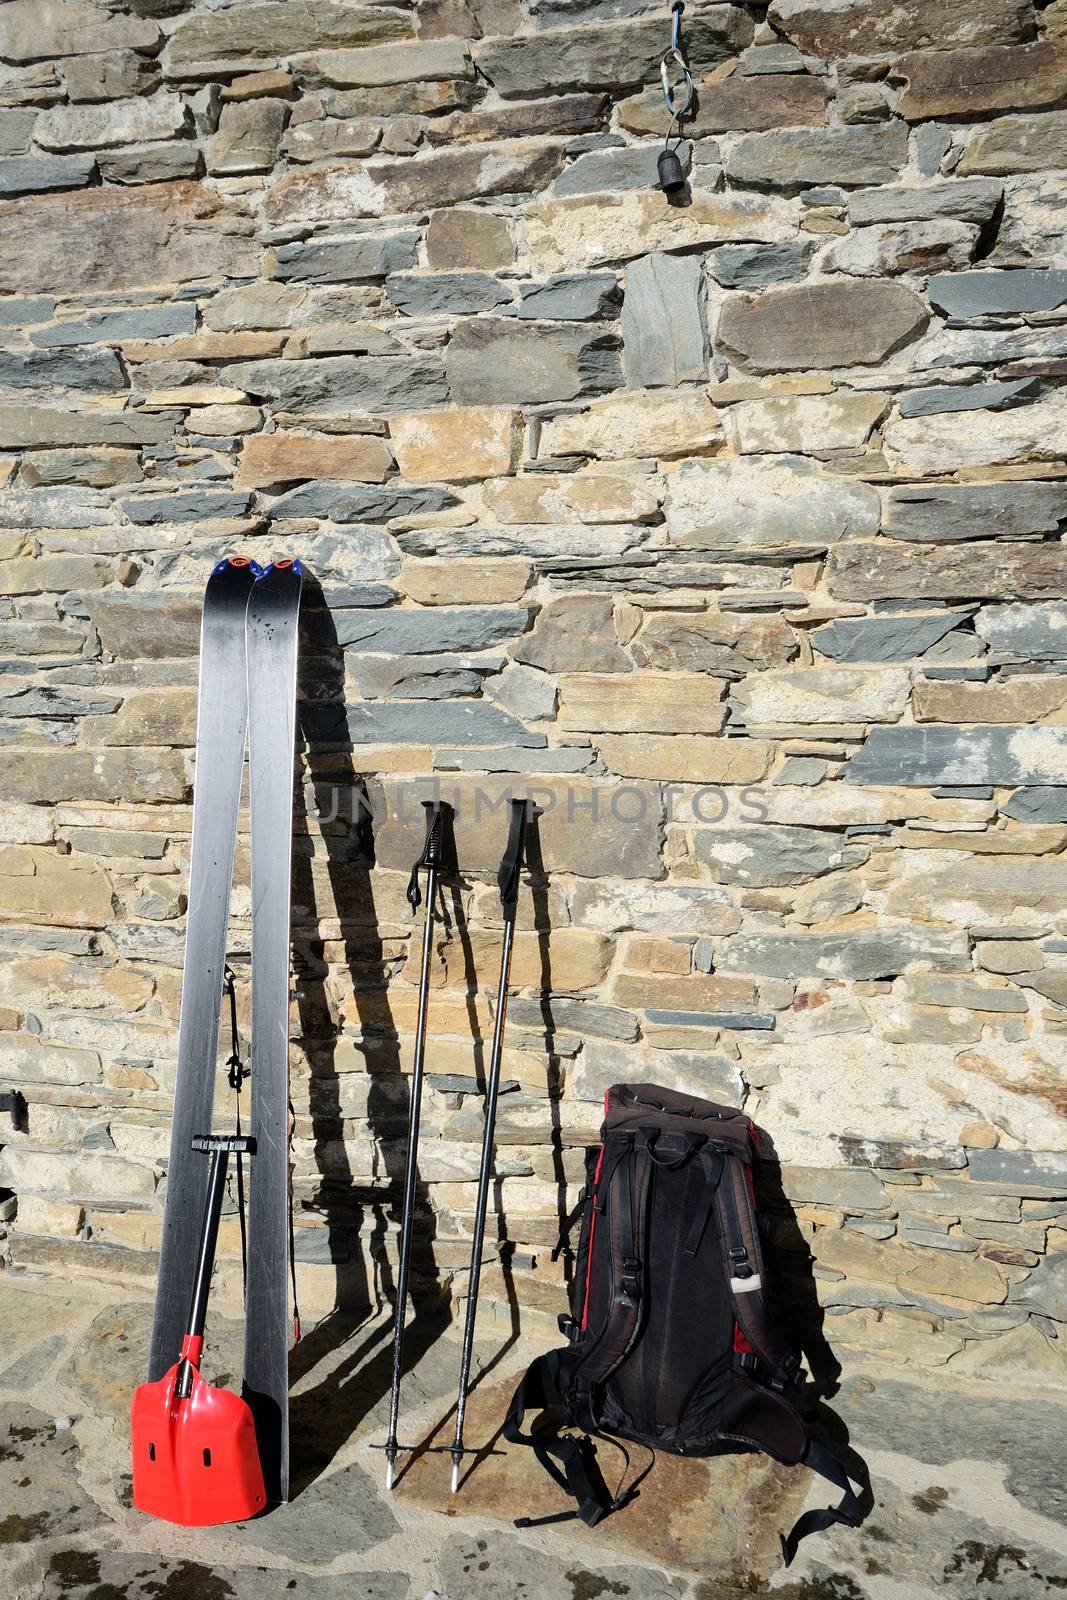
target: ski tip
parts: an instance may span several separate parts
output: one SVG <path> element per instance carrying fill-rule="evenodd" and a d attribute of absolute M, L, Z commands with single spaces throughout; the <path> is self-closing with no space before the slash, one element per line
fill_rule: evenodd
<path fill-rule="evenodd" d="M 290 558 L 282 558 L 259 570 L 258 576 L 266 578 L 273 573 L 291 574 L 302 578 L 304 571 L 302 564 L 298 559 Z"/>
<path fill-rule="evenodd" d="M 217 562 L 212 570 L 211 577 L 222 575 L 230 570 L 240 570 L 248 569 L 254 579 L 258 580 L 262 575 L 262 568 L 254 561 L 248 558 L 240 557 L 224 557 Z"/>

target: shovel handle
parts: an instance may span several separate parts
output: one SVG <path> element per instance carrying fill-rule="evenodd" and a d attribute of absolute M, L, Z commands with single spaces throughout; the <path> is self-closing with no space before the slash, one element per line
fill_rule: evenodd
<path fill-rule="evenodd" d="M 226 1178 L 229 1154 L 228 1149 L 215 1147 L 212 1152 L 200 1246 L 175 1392 L 178 1399 L 187 1398 L 191 1392 L 194 1367 L 198 1368 L 206 1317 L 206 1312 Z"/>

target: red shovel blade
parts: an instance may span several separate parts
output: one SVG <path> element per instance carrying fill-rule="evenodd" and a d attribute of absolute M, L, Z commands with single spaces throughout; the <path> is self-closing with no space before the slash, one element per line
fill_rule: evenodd
<path fill-rule="evenodd" d="M 134 1393 L 131 1410 L 133 1457 L 133 1504 L 151 1516 L 184 1526 L 206 1526 L 246 1520 L 264 1509 L 266 1497 L 252 1415 L 246 1402 L 234 1393 L 209 1385 L 194 1368 L 191 1395 L 181 1400 L 174 1394 L 180 1363 L 176 1363 L 158 1382 L 141 1385 Z"/>

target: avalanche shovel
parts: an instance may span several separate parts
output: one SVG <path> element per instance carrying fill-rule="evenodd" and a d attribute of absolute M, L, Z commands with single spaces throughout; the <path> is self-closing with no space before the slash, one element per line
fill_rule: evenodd
<path fill-rule="evenodd" d="M 211 1153 L 207 1198 L 187 1327 L 176 1363 L 158 1381 L 141 1385 L 134 1393 L 131 1411 L 133 1458 L 133 1502 L 137 1510 L 182 1526 L 207 1526 L 249 1519 L 265 1507 L 266 1495 L 251 1410 L 240 1396 L 208 1384 L 200 1375 L 206 1309 L 217 1238 L 229 1153 L 253 1152 L 254 1140 L 244 1137 L 207 1135 L 194 1137 L 192 1149 Z"/>

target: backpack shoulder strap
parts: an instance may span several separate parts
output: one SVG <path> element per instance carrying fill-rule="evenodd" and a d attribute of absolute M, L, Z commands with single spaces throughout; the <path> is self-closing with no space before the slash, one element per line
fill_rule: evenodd
<path fill-rule="evenodd" d="M 642 1321 L 648 1209 L 652 1166 L 647 1141 L 639 1133 L 622 1135 L 620 1148 L 605 1154 L 606 1173 L 598 1188 L 594 1203 L 602 1232 L 598 1232 L 597 1248 L 606 1248 L 610 1300 L 604 1321 L 576 1361 L 568 1401 L 575 1422 L 592 1432 L 599 1426 L 599 1388 L 622 1361 L 636 1337 Z"/>
<path fill-rule="evenodd" d="M 715 1190 L 715 1202 L 725 1269 L 737 1323 L 752 1349 L 771 1374 L 772 1385 L 779 1387 L 790 1383 L 798 1370 L 797 1356 L 769 1313 L 764 1292 L 764 1265 L 757 1224 L 745 1165 L 736 1155 L 727 1154 L 721 1179 Z"/>
<path fill-rule="evenodd" d="M 853 1484 L 853 1478 L 836 1456 L 810 1438 L 800 1463 L 832 1484 L 841 1491 L 841 1499 L 836 1507 L 809 1510 L 801 1515 L 787 1536 L 782 1538 L 783 1561 L 786 1567 L 790 1566 L 800 1542 L 809 1535 L 839 1524 L 856 1527 L 864 1515 L 864 1497 L 870 1494 L 869 1474 L 864 1463 L 855 1473 L 855 1481 L 859 1486 L 859 1494 Z"/>
<path fill-rule="evenodd" d="M 577 1516 L 591 1528 L 631 1498 L 627 1492 L 613 1499 L 597 1463 L 595 1446 L 588 1436 L 579 1438 L 553 1433 L 553 1428 L 568 1419 L 561 1405 L 559 1382 L 559 1361 L 568 1351 L 549 1351 L 533 1361 L 516 1389 L 502 1428 L 503 1437 L 510 1442 L 530 1446 L 544 1469 L 562 1489 L 571 1494 L 577 1503 L 575 1510 L 542 1520 L 557 1521 Z M 548 1426 L 540 1433 L 522 1432 L 527 1409 L 548 1413 Z M 515 1527 L 535 1526 L 535 1519 L 523 1517 L 515 1520 Z"/>

